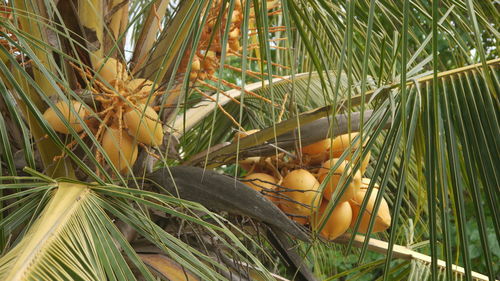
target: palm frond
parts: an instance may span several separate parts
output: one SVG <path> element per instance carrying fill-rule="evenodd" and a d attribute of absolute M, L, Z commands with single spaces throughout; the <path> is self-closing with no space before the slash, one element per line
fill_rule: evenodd
<path fill-rule="evenodd" d="M 59 183 L 58 188 L 38 220 L 33 223 L 20 242 L 2 258 L 0 274 L 4 280 L 29 280 L 41 278 L 46 279 L 68 279 L 81 278 L 81 280 L 92 280 L 112 278 L 135 280 L 133 275 L 122 256 L 118 253 L 113 241 L 99 220 L 103 213 L 96 210 L 96 206 L 90 202 L 90 190 L 86 186 L 73 183 Z M 96 262 L 98 255 L 107 256 L 107 262 L 103 264 Z M 114 271 L 110 269 L 114 266 L 119 266 L 124 271 Z M 96 249 L 103 249 L 100 253 L 95 252 Z M 76 260 L 81 261 L 78 263 L 70 262 Z M 92 228 L 87 227 L 92 224 Z"/>
<path fill-rule="evenodd" d="M 162 261 L 169 259 L 201 280 L 231 279 L 232 275 L 249 279 L 255 271 L 264 280 L 273 278 L 269 268 L 283 268 L 255 225 L 249 228 L 246 219 L 217 214 L 196 203 L 149 190 L 144 180 L 152 169 L 138 169 L 139 164 L 147 166 L 150 159 L 159 166 L 196 164 L 232 173 L 241 157 L 299 152 L 301 146 L 341 132 L 360 131 L 359 139 L 368 139 L 367 146 L 354 151 L 354 159 L 373 153 L 366 175 L 372 179 L 368 195 L 376 184 L 380 186 L 375 206 L 385 199 L 390 205 L 393 219 L 389 232 L 375 235 L 388 242 L 373 255 L 371 240 L 358 241 L 353 229 L 346 246 L 326 245 L 317 240 L 298 244 L 297 251 L 318 276 L 328 278 L 418 280 L 487 278 L 472 271 L 480 271 L 492 280 L 498 277 L 500 226 L 498 202 L 500 140 L 499 9 L 496 1 L 416 0 L 329 1 L 319 0 L 241 1 L 118 1 L 90 0 L 68 1 L 0 1 L 0 215 L 0 278 L 7 279 L 133 280 L 143 276 L 147 281 L 154 278 L 144 261 L 145 249 L 153 249 Z M 89 93 L 97 83 L 106 84 L 98 90 L 116 92 L 116 103 L 130 103 L 128 95 L 92 68 L 101 58 L 118 58 L 133 78 L 147 78 L 160 88 L 151 91 L 146 99 L 160 109 L 157 123 L 171 132 L 162 147 L 140 147 L 142 160 L 135 167 L 128 165 L 129 176 L 118 170 L 101 143 L 94 122 L 108 129 L 112 122 L 106 123 L 94 98 L 105 93 Z M 93 120 L 77 117 L 84 131 L 78 132 L 66 121 L 62 121 L 70 134 L 58 134 L 42 116 L 48 107 L 65 119 L 56 102 L 81 101 Z M 210 51 L 216 54 L 216 64 L 206 79 L 192 74 L 193 63 Z M 235 131 L 258 128 L 262 131 L 232 144 L 226 143 Z M 235 13 L 239 19 L 237 45 L 231 49 L 230 20 Z M 347 255 L 352 263 L 331 262 L 332 258 Z M 209 46 L 195 54 L 196 47 L 216 41 L 219 49 Z M 246 270 L 235 270 L 235 264 L 247 264 Z M 290 279 L 297 273 L 280 271 Z M 180 147 L 174 147 L 174 137 L 180 138 Z M 171 159 L 170 151 L 177 151 L 178 159 Z M 205 23 L 210 23 L 211 32 L 205 33 Z M 413 247 L 409 253 L 397 245 Z M 127 225 L 131 234 L 116 226 Z M 405 260 L 394 260 L 403 251 Z M 329 211 L 339 202 L 331 200 Z M 342 195 L 345 185 L 333 197 Z M 355 170 L 361 163 L 353 162 Z"/>

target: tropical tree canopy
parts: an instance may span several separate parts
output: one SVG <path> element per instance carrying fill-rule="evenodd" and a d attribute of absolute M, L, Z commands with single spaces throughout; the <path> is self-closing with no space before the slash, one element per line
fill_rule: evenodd
<path fill-rule="evenodd" d="M 500 93 L 499 1 L 416 0 L 412 1 L 236 0 L 123 1 L 111 0 L 0 0 L 0 280 L 456 280 L 500 280 L 500 125 Z"/>

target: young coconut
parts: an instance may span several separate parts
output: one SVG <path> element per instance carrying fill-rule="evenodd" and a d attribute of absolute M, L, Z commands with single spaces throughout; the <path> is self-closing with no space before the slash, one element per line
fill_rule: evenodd
<path fill-rule="evenodd" d="M 342 186 L 348 179 L 347 175 L 349 174 L 351 170 L 347 161 L 342 161 L 340 164 L 330 177 L 324 189 L 323 194 L 324 198 L 331 201 L 331 198 L 337 188 Z M 359 171 L 357 171 L 352 177 L 351 181 L 347 187 L 347 189 L 344 193 L 340 199 L 340 201 L 346 201 L 352 199 L 361 185 L 361 175 Z M 335 166 L 335 165 L 339 159 L 334 158 L 327 161 L 323 163 L 318 173 L 320 182 L 323 183 L 327 177 L 330 169 Z M 345 173 L 344 181 L 340 182 L 341 176 Z"/>
<path fill-rule="evenodd" d="M 368 188 L 371 181 L 371 179 L 369 178 L 362 178 L 361 189 L 366 189 Z M 374 184 L 374 188 L 379 189 L 379 186 L 376 184 Z"/>
<path fill-rule="evenodd" d="M 359 172 L 360 170 L 361 175 L 364 175 L 365 172 L 370 160 L 371 155 L 371 151 L 368 151 L 367 155 L 365 157 L 362 161 L 360 165 Z M 351 161 L 353 155 L 355 151 L 356 150 L 352 150 L 352 152 L 346 156 L 345 160 L 347 161 Z"/>
<path fill-rule="evenodd" d="M 105 80 L 109 83 L 114 80 L 119 80 L 126 81 L 128 78 L 128 74 L 125 66 L 119 61 L 113 58 L 104 59 L 99 60 L 99 62 L 94 66 L 94 70 Z"/>
<path fill-rule="evenodd" d="M 196 55 L 195 55 L 191 64 L 191 70 L 192 72 L 196 72 L 200 71 L 201 67 L 201 63 L 200 58 Z"/>
<path fill-rule="evenodd" d="M 310 158 L 310 163 L 313 164 L 317 164 L 329 159 L 330 155 L 330 148 L 332 143 L 332 139 L 331 138 L 327 138 L 327 139 L 322 140 L 312 144 L 302 147 L 302 154 L 308 155 Z"/>
<path fill-rule="evenodd" d="M 273 191 L 277 190 L 276 189 L 276 180 L 273 176 L 263 173 L 254 173 L 246 176 L 244 179 L 245 180 L 243 183 L 258 192 L 262 193 L 268 199 L 274 202 L 278 202 L 278 199 Z M 265 195 L 267 194 L 273 195 L 274 196 Z"/>
<path fill-rule="evenodd" d="M 353 133 L 340 135 L 334 138 L 332 144 L 331 149 L 334 157 L 336 158 L 340 157 L 343 152 L 351 146 L 351 142 L 357 137 L 359 133 L 355 132 L 351 132 Z M 352 145 L 351 149 L 354 150 L 358 148 L 359 144 L 359 140 L 354 144 Z"/>
<path fill-rule="evenodd" d="M 132 167 L 137 159 L 138 149 L 137 143 L 134 138 L 127 134 L 127 132 L 123 130 L 120 131 L 118 128 L 107 128 L 103 136 L 102 145 L 104 150 L 107 154 L 114 166 L 122 173 L 126 173 L 128 167 Z"/>
<path fill-rule="evenodd" d="M 281 185 L 285 188 L 281 189 L 280 195 L 285 198 L 280 199 L 280 208 L 287 214 L 298 216 L 309 216 L 318 208 L 321 201 L 321 195 L 319 192 L 319 182 L 309 171 L 302 169 L 292 171 L 285 176 Z"/>
<path fill-rule="evenodd" d="M 345 150 L 351 147 L 351 151 L 353 152 L 359 148 L 359 138 L 352 146 L 350 145 L 353 140 L 360 134 L 356 132 L 357 133 L 345 134 L 341 135 L 334 138 L 331 149 L 332 149 L 332 153 L 334 158 L 339 158 Z M 369 152 L 362 161 L 360 170 L 363 175 L 368 165 L 371 156 L 371 152 Z M 352 154 L 346 156 L 346 160 L 351 160 Z M 363 147 L 369 139 L 365 137 Z"/>
<path fill-rule="evenodd" d="M 153 82 L 149 80 L 141 78 L 136 79 L 131 80 L 127 83 L 127 87 L 134 93 L 138 93 L 140 96 L 144 97 L 137 101 L 138 103 L 145 104 L 148 100 L 149 96 L 148 95 L 153 91 L 157 89 L 157 85 L 156 84 L 153 90 Z"/>
<path fill-rule="evenodd" d="M 386 230 L 390 226 L 391 222 L 391 217 L 389 208 L 386 201 L 383 197 L 379 207 L 377 211 L 372 233 L 380 232 Z M 372 189 L 372 192 L 368 201 L 365 209 L 362 216 L 358 232 L 365 234 L 367 232 L 369 223 L 371 216 L 374 212 L 374 207 L 376 199 L 378 193 L 378 189 Z M 356 194 L 356 195 L 350 202 L 353 212 L 353 218 L 350 227 L 353 228 L 359 213 L 361 205 L 365 196 L 366 196 L 367 190 L 365 189 L 360 189 Z"/>
<path fill-rule="evenodd" d="M 348 201 L 338 203 L 336 207 L 333 210 L 329 218 L 320 233 L 322 237 L 328 240 L 333 240 L 337 238 L 346 232 L 350 225 L 353 217 L 353 212 Z M 325 212 L 327 211 L 328 200 L 322 200 L 321 205 L 317 213 L 315 213 L 311 219 L 313 229 L 318 229 L 320 225 L 321 219 L 324 216 L 326 216 Z"/>
<path fill-rule="evenodd" d="M 350 146 L 350 142 L 359 134 L 357 133 L 351 133 L 338 136 L 332 139 L 330 138 L 325 139 L 309 145 L 302 148 L 302 153 L 309 156 L 311 164 L 317 164 L 323 162 L 331 157 L 335 158 L 339 158 L 343 153 Z M 367 155 L 362 161 L 360 169 L 363 175 L 369 162 L 371 153 L 369 151 Z M 351 148 L 353 153 L 359 146 L 359 140 Z M 345 160 L 350 160 L 353 154 L 348 154 Z"/>
<path fill-rule="evenodd" d="M 135 136 L 138 141 L 146 145 L 151 146 L 160 146 L 162 143 L 164 134 L 163 133 L 163 129 L 161 123 L 158 122 L 159 118 L 157 113 L 150 107 L 143 104 L 138 104 L 137 107 L 131 110 L 124 114 L 124 121 L 127 127 L 127 129 L 130 135 Z"/>
<path fill-rule="evenodd" d="M 364 174 L 369 163 L 371 155 L 371 151 L 369 151 L 361 163 L 361 165 L 359 169 L 362 175 Z M 347 155 L 346 160 L 348 160 L 350 161 L 352 157 L 352 154 L 348 154 L 350 155 Z"/>
<path fill-rule="evenodd" d="M 67 102 L 63 101 L 58 101 L 55 105 L 63 115 L 66 120 L 70 125 L 76 132 L 81 132 L 83 129 L 75 113 L 76 112 L 81 119 L 85 118 L 87 114 L 86 110 L 80 102 L 74 101 L 70 101 L 72 109 Z M 44 112 L 43 116 L 54 130 L 57 132 L 65 134 L 70 134 L 68 129 L 53 108 L 49 108 Z"/>

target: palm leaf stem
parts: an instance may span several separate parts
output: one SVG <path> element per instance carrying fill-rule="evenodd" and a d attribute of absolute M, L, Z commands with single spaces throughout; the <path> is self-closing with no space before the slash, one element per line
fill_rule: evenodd
<path fill-rule="evenodd" d="M 186 131 L 188 131 L 205 118 L 218 106 L 209 100 L 204 100 L 187 110 L 184 114 L 177 117 L 173 123 L 172 133 L 178 138 L 182 137 Z M 253 91 L 282 81 L 285 82 L 293 78 L 296 79 L 306 77 L 311 73 L 301 73 L 290 76 L 286 76 L 282 78 L 276 78 L 269 82 L 268 80 L 245 85 L 244 91 Z M 383 93 L 387 93 L 391 89 L 399 87 L 402 83 L 396 83 L 378 87 L 380 88 L 366 91 L 365 98 L 369 102 L 378 97 Z M 473 65 L 466 66 L 438 73 L 436 77 L 441 78 L 458 74 L 481 68 L 482 64 L 478 63 Z M 222 95 L 219 99 L 219 105 L 224 106 L 232 100 L 241 97 L 242 91 L 238 89 L 226 91 L 227 97 Z M 415 83 L 421 83 L 433 80 L 433 74 L 420 77 L 416 77 L 405 84 L 409 86 Z M 361 95 L 358 95 L 351 97 L 351 102 L 355 105 L 361 104 Z M 500 58 L 486 61 L 486 65 L 493 66 L 500 64 Z"/>
<path fill-rule="evenodd" d="M 394 258 L 408 260 L 417 260 L 427 264 L 431 264 L 432 257 L 415 251 L 407 247 L 400 245 L 394 244 L 393 246 L 392 257 Z M 372 238 L 369 238 L 368 245 L 369 250 L 383 254 L 386 254 L 389 248 L 389 243 L 384 241 Z M 357 247 L 361 247 L 366 240 L 366 236 L 360 235 L 355 235 L 353 241 L 353 245 Z M 476 280 L 482 280 L 486 281 L 490 280 L 487 276 L 477 272 L 471 271 L 472 277 Z M 453 264 L 451 267 L 452 271 L 461 275 L 465 275 L 465 270 L 463 267 Z M 341 237 L 336 239 L 335 242 L 343 244 L 347 244 L 351 238 L 351 235 L 345 235 Z M 437 259 L 437 266 L 443 269 L 446 269 L 447 263 L 443 260 Z"/>
<path fill-rule="evenodd" d="M 88 194 L 89 189 L 85 186 L 71 183 L 60 183 L 57 191 L 35 226 L 33 226 L 30 235 L 30 239 L 22 239 L 23 243 L 19 244 L 11 253 L 19 254 L 13 258 L 13 262 L 9 269 L 9 274 L 5 276 L 3 280 L 20 280 L 31 268 L 37 264 L 46 248 L 50 247 L 51 242 L 56 233 L 64 227 L 79 205 Z"/>

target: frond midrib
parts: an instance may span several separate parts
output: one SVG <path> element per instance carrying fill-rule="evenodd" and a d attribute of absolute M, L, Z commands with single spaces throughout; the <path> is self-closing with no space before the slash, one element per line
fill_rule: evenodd
<path fill-rule="evenodd" d="M 79 208 L 90 193 L 88 186 L 72 183 L 67 183 L 61 182 L 58 189 L 41 216 L 31 228 L 24 240 L 11 251 L 19 253 L 13 264 L 9 269 L 9 273 L 4 280 L 21 280 L 31 268 L 34 268 L 43 256 L 47 249 L 49 249 L 53 241 L 55 240 L 71 218 Z"/>

